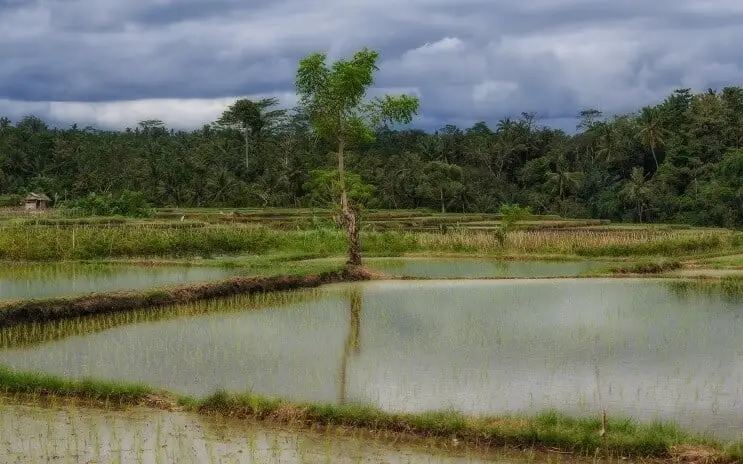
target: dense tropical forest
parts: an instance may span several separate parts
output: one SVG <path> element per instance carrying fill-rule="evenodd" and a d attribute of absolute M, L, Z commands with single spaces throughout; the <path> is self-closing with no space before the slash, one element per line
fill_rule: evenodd
<path fill-rule="evenodd" d="M 678 89 L 663 101 L 632 114 L 608 116 L 595 109 L 583 110 L 575 134 L 539 125 L 538 115 L 526 113 L 499 121 L 494 127 L 481 122 L 465 129 L 448 125 L 432 133 L 407 128 L 378 130 L 374 141 L 362 144 L 346 154 L 349 197 L 369 208 L 425 208 L 450 212 L 496 212 L 503 203 L 526 205 L 535 213 L 555 213 L 571 217 L 603 218 L 618 221 L 673 222 L 733 227 L 743 224 L 743 87 L 728 87 L 695 94 L 689 89 Z M 276 99 L 238 100 L 216 121 L 192 132 L 169 129 L 161 120 L 147 120 L 123 131 L 107 131 L 87 127 L 53 128 L 34 115 L 15 122 L 0 117 L 0 192 L 7 201 L 30 191 L 45 193 L 59 203 L 82 197 L 126 191 L 141 192 L 154 206 L 205 207 L 260 207 L 324 206 L 336 200 L 337 164 L 333 145 L 313 135 L 306 111 L 301 106 L 289 111 L 280 109 Z"/>

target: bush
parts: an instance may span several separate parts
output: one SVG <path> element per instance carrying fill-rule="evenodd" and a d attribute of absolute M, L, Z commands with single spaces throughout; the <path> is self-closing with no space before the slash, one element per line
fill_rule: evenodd
<path fill-rule="evenodd" d="M 66 202 L 62 205 L 61 211 L 65 216 L 74 217 L 99 216 L 117 216 L 137 218 L 150 218 L 154 216 L 155 211 L 147 201 L 144 195 L 140 192 L 134 192 L 125 190 L 116 198 L 110 193 L 106 195 L 100 195 L 93 193 L 86 197 L 73 200 Z"/>
<path fill-rule="evenodd" d="M 0 207 L 20 207 L 23 200 L 23 198 L 21 195 L 11 194 L 6 195 L 0 195 Z"/>

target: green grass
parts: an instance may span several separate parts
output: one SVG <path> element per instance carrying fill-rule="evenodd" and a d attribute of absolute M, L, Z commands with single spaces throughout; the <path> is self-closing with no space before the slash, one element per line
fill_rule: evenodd
<path fill-rule="evenodd" d="M 155 390 L 142 384 L 124 383 L 86 379 L 78 381 L 66 380 L 56 376 L 31 372 L 17 372 L 0 365 L 0 390 L 6 394 L 21 393 L 40 395 L 72 396 L 90 400 L 107 400 L 133 402 L 138 401 L 150 394 L 154 394 Z"/>
<path fill-rule="evenodd" d="M 193 257 L 210 258 L 240 255 L 262 256 L 285 255 L 324 257 L 345 255 L 348 241 L 345 231 L 332 228 L 305 230 L 279 231 L 258 225 L 202 225 L 197 227 L 163 224 L 129 224 L 125 226 L 112 226 L 89 224 L 60 227 L 27 225 L 0 228 L 0 260 L 15 261 L 47 261 L 137 258 L 174 258 Z M 461 230 L 450 232 L 365 231 L 361 233 L 361 244 L 364 255 L 389 257 L 425 253 L 449 253 L 492 256 L 537 255 L 555 255 L 579 257 L 632 257 L 655 256 L 678 257 L 723 252 L 739 248 L 743 235 L 724 230 L 666 229 L 648 227 L 644 229 L 612 228 L 597 230 L 590 228 L 517 230 L 509 234 L 504 244 L 494 231 Z"/>
<path fill-rule="evenodd" d="M 676 445 L 711 446 L 718 450 L 720 455 L 734 461 L 742 445 L 730 445 L 726 453 L 724 446 L 710 438 L 698 437 L 680 430 L 675 424 L 657 421 L 642 425 L 629 418 L 610 417 L 607 423 L 607 432 L 603 438 L 599 434 L 601 418 L 574 418 L 553 410 L 532 416 L 514 417 L 469 417 L 452 410 L 432 411 L 420 413 L 389 413 L 375 407 L 356 404 L 339 405 L 296 403 L 253 395 L 231 395 L 222 391 L 201 400 L 185 399 L 181 403 L 199 412 L 295 423 L 299 422 L 409 433 L 417 435 L 456 438 L 469 443 L 485 443 L 491 446 L 546 447 L 583 455 L 593 455 L 598 448 L 605 454 L 619 456 L 651 457 L 667 458 L 672 455 L 672 447 Z"/>
<path fill-rule="evenodd" d="M 733 253 L 721 256 L 714 256 L 697 260 L 696 262 L 707 267 L 717 269 L 743 269 L 743 254 L 739 253 Z"/>
<path fill-rule="evenodd" d="M 613 245 L 594 247 L 576 247 L 576 254 L 587 257 L 637 256 L 682 256 L 690 254 L 707 252 L 718 249 L 726 245 L 722 237 L 718 236 L 704 236 L 700 237 L 690 237 L 671 239 L 648 243 L 611 244 Z"/>
<path fill-rule="evenodd" d="M 677 280 L 666 282 L 670 289 L 680 295 L 699 295 L 720 296 L 730 302 L 739 303 L 743 300 L 743 276 L 729 276 L 721 278 L 704 278 Z"/>
<path fill-rule="evenodd" d="M 671 259 L 672 260 L 662 259 L 658 260 L 646 259 L 642 259 L 635 262 L 619 265 L 614 265 L 590 271 L 585 275 L 593 275 L 616 274 L 622 275 L 631 274 L 661 274 L 680 269 L 684 266 L 680 261 Z"/>

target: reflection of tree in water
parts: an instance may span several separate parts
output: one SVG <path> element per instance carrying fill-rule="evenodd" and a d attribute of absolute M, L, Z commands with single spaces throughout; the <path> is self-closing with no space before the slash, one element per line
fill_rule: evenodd
<path fill-rule="evenodd" d="M 349 358 L 353 355 L 360 353 L 360 328 L 362 304 L 362 293 L 360 287 L 354 285 L 348 293 L 349 303 L 349 330 L 343 352 L 340 379 L 340 394 L 339 403 L 344 404 L 347 399 L 347 371 Z"/>
<path fill-rule="evenodd" d="M 493 269 L 498 272 L 494 272 L 494 274 L 500 274 L 507 275 L 509 270 L 509 262 L 501 260 L 496 260 L 498 261 L 491 261 L 491 265 Z"/>
<path fill-rule="evenodd" d="M 672 295 L 680 301 L 687 302 L 691 300 L 698 300 L 703 297 L 708 301 L 721 301 L 729 305 L 740 305 L 743 301 L 743 279 L 727 277 L 726 278 L 710 280 L 682 280 L 665 282 L 666 287 Z"/>

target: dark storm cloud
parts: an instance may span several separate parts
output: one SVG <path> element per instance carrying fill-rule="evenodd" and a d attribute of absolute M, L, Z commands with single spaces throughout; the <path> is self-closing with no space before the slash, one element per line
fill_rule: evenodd
<path fill-rule="evenodd" d="M 299 57 L 317 49 L 337 58 L 368 44 L 383 54 L 377 85 L 391 91 L 416 93 L 423 99 L 418 125 L 436 128 L 448 122 L 466 126 L 479 119 L 494 123 L 500 118 L 536 110 L 546 122 L 563 127 L 575 126 L 569 121 L 584 107 L 596 107 L 607 113 L 632 111 L 643 104 L 659 100 L 679 86 L 699 90 L 743 83 L 743 52 L 737 45 L 743 37 L 743 2 L 724 0 L 623 0 L 532 0 L 525 3 L 501 0 L 354 0 L 278 0 L 271 2 L 236 0 L 0 0 L 0 113 L 15 117 L 31 112 L 55 121 L 121 126 L 151 115 L 178 127 L 192 127 L 216 118 L 222 108 L 237 96 L 280 94 L 287 105 L 292 104 L 293 79 Z"/>

